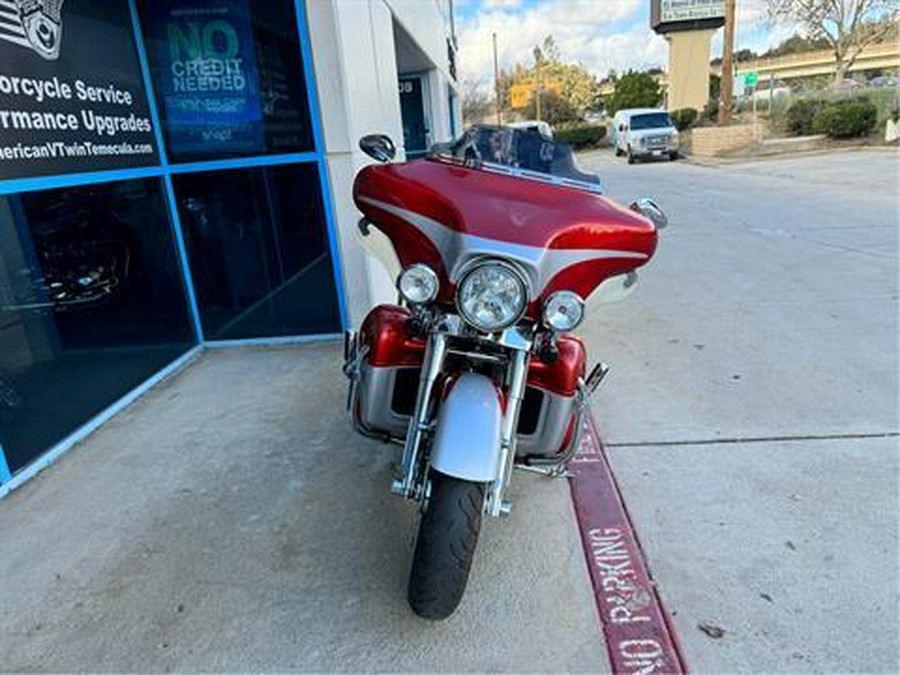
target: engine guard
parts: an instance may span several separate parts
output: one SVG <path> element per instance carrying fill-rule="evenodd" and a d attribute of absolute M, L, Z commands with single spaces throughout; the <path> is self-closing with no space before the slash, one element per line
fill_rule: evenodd
<path fill-rule="evenodd" d="M 490 482 L 496 480 L 502 471 L 500 466 L 503 413 L 499 394 L 493 382 L 486 376 L 473 373 L 462 373 L 442 403 L 438 416 L 430 458 L 430 466 L 435 470 L 458 479 L 479 482 Z"/>

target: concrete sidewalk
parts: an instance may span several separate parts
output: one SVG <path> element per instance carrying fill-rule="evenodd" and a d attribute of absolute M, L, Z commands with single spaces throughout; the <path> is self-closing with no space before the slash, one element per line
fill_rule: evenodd
<path fill-rule="evenodd" d="M 406 580 L 417 519 L 414 509 L 389 493 L 390 467 L 400 449 L 357 437 L 350 430 L 343 410 L 345 389 L 336 345 L 264 350 L 214 351 L 125 411 L 49 469 L 0 503 L 0 671 L 89 671 L 436 671 L 609 672 L 566 481 L 516 475 L 513 514 L 505 521 L 486 521 L 468 593 L 458 612 L 445 623 L 418 620 L 405 605 Z"/>

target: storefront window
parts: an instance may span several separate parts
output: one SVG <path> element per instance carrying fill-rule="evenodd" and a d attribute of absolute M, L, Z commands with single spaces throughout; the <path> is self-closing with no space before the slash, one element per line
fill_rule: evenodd
<path fill-rule="evenodd" d="M 187 350 L 195 342 L 159 178 L 150 178 L 0 197 L 0 439 L 12 471 L 17 470 Z"/>
<path fill-rule="evenodd" d="M 255 2 L 248 0 L 140 0 L 139 4 L 151 73 L 169 156 L 172 161 L 187 161 L 239 156 L 311 151 L 313 146 L 294 4 L 286 0 Z"/>
<path fill-rule="evenodd" d="M 88 0 L 44 2 L 2 0 L 0 4 L 0 180 L 158 165 L 159 159 L 149 105 L 139 63 L 128 4 L 121 0 Z"/>
<path fill-rule="evenodd" d="M 304 163 L 266 168 L 221 171 L 176 175 L 174 184 L 180 218 L 184 232 L 205 336 L 209 339 L 229 339 L 339 332 L 341 327 L 316 165 Z"/>

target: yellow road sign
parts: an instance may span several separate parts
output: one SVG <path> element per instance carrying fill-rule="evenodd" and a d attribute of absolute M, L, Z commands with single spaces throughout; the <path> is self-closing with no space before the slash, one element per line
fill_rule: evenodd
<path fill-rule="evenodd" d="M 527 106 L 531 99 L 533 94 L 534 88 L 534 84 L 518 84 L 510 86 L 510 104 L 512 108 L 522 108 Z"/>
<path fill-rule="evenodd" d="M 531 101 L 536 90 L 536 85 L 532 83 L 510 85 L 510 104 L 512 108 L 522 108 L 527 106 Z M 558 94 L 562 91 L 562 84 L 557 82 L 548 82 L 541 85 L 542 92 L 552 91 Z"/>

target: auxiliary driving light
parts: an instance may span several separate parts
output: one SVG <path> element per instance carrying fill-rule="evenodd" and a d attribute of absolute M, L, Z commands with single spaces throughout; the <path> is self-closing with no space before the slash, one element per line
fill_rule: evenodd
<path fill-rule="evenodd" d="M 418 263 L 404 269 L 400 274 L 397 281 L 397 288 L 402 297 L 409 303 L 415 305 L 428 303 L 434 300 L 437 296 L 439 288 L 439 281 L 435 272 L 425 264 Z"/>
<path fill-rule="evenodd" d="M 543 307 L 542 316 L 545 325 L 557 331 L 571 331 L 580 324 L 584 316 L 584 301 L 576 293 L 564 290 L 556 292 L 549 296 Z"/>

